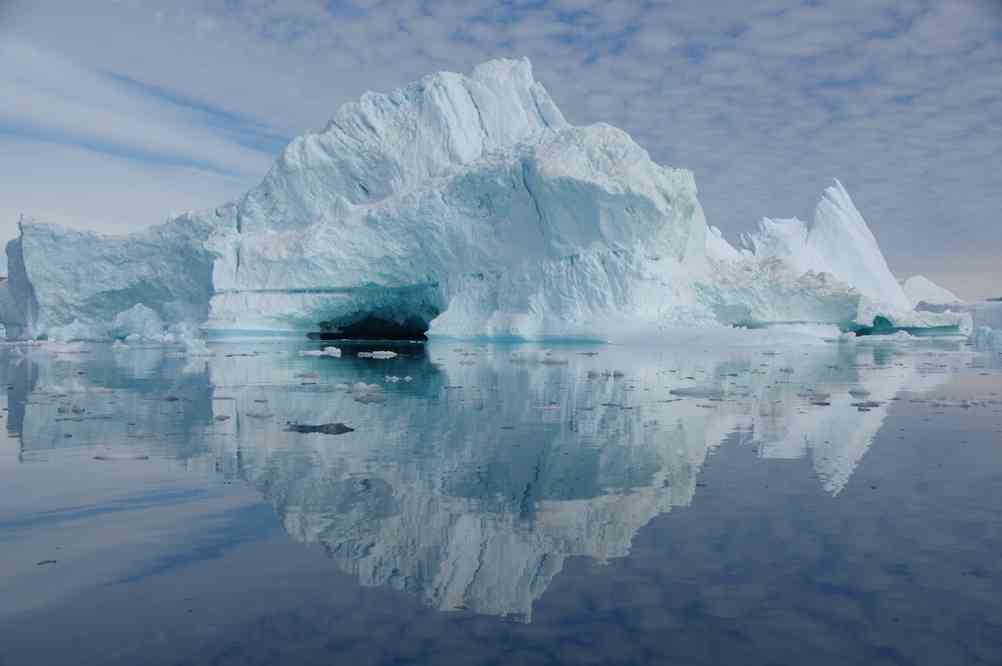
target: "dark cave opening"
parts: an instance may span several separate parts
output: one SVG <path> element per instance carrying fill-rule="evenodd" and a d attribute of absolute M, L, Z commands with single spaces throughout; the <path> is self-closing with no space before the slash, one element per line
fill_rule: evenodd
<path fill-rule="evenodd" d="M 419 317 L 412 317 L 402 321 L 395 321 L 374 315 L 368 315 L 349 324 L 340 325 L 329 321 L 320 322 L 318 331 L 308 333 L 308 338 L 316 340 L 379 340 L 424 341 L 428 339 L 426 333 L 429 327 L 429 322 Z"/>

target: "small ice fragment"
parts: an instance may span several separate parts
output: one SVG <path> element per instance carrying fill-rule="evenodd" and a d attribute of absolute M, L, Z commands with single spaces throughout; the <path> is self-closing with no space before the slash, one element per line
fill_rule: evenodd
<path fill-rule="evenodd" d="M 374 359 L 390 359 L 395 358 L 399 355 L 395 352 L 391 351 L 372 351 L 368 356 Z M 362 353 L 358 354 L 361 358 Z"/>
<path fill-rule="evenodd" d="M 341 358 L 342 353 L 340 348 L 332 346 L 328 346 L 318 350 L 303 350 L 299 352 L 300 356 L 319 357 L 324 357 Z"/>

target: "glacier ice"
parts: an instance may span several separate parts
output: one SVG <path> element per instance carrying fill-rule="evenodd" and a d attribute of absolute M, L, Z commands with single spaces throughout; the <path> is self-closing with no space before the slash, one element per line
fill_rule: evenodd
<path fill-rule="evenodd" d="M 903 290 L 913 307 L 917 307 L 922 303 L 933 305 L 963 305 L 964 301 L 958 297 L 952 292 L 921 275 L 916 275 L 909 278 L 902 283 Z"/>
<path fill-rule="evenodd" d="M 310 332 L 325 338 L 350 337 L 480 336 L 521 338 L 650 339 L 682 327 L 799 321 L 870 324 L 876 315 L 916 325 L 910 301 L 891 274 L 875 239 L 840 183 L 826 189 L 811 226 L 796 220 L 766 220 L 739 250 L 706 224 L 691 172 L 660 166 L 624 132 L 606 124 L 569 125 L 524 60 L 491 60 L 468 74 L 437 73 L 388 94 L 368 93 L 341 108 L 322 131 L 306 133 L 289 144 L 260 184 L 236 201 L 206 212 L 185 214 L 139 234 L 107 238 L 22 219 L 19 237 L 7 245 L 10 279 L 0 287 L 0 316 L 18 336 L 63 338 L 114 337 L 140 315 L 155 328 L 151 313 L 167 326 L 186 321 L 214 333 L 261 331 Z"/>

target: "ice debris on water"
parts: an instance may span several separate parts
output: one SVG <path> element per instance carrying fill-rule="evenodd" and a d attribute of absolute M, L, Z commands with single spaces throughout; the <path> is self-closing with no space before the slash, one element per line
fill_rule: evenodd
<path fill-rule="evenodd" d="M 342 352 L 340 348 L 332 346 L 327 346 L 319 350 L 303 350 L 299 352 L 300 356 L 321 357 L 326 357 L 341 358 Z"/>
<path fill-rule="evenodd" d="M 357 356 L 360 358 L 385 359 L 392 359 L 398 356 L 397 352 L 389 351 L 376 351 L 366 352 L 358 352 Z"/>

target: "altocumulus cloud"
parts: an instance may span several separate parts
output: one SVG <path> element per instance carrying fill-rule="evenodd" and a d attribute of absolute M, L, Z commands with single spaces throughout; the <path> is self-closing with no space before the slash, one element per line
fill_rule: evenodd
<path fill-rule="evenodd" d="M 1002 171 L 994 166 L 1002 152 L 1002 85 L 1002 4 L 996 0 L 770 0 L 660 1 L 533 0 L 428 2 L 420 0 L 209 0 L 73 2 L 0 0 L 0 235 L 10 237 L 19 212 L 103 231 L 122 231 L 162 220 L 171 211 L 215 205 L 255 184 L 287 138 L 322 125 L 338 106 L 369 89 L 386 90 L 439 68 L 463 71 L 492 56 L 526 56 L 573 123 L 609 122 L 628 130 L 660 162 L 694 169 L 708 219 L 730 235 L 749 228 L 762 216 L 809 216 L 816 197 L 833 176 L 844 181 L 869 221 L 898 275 L 922 272 L 969 297 L 985 293 L 1000 282 Z"/>

